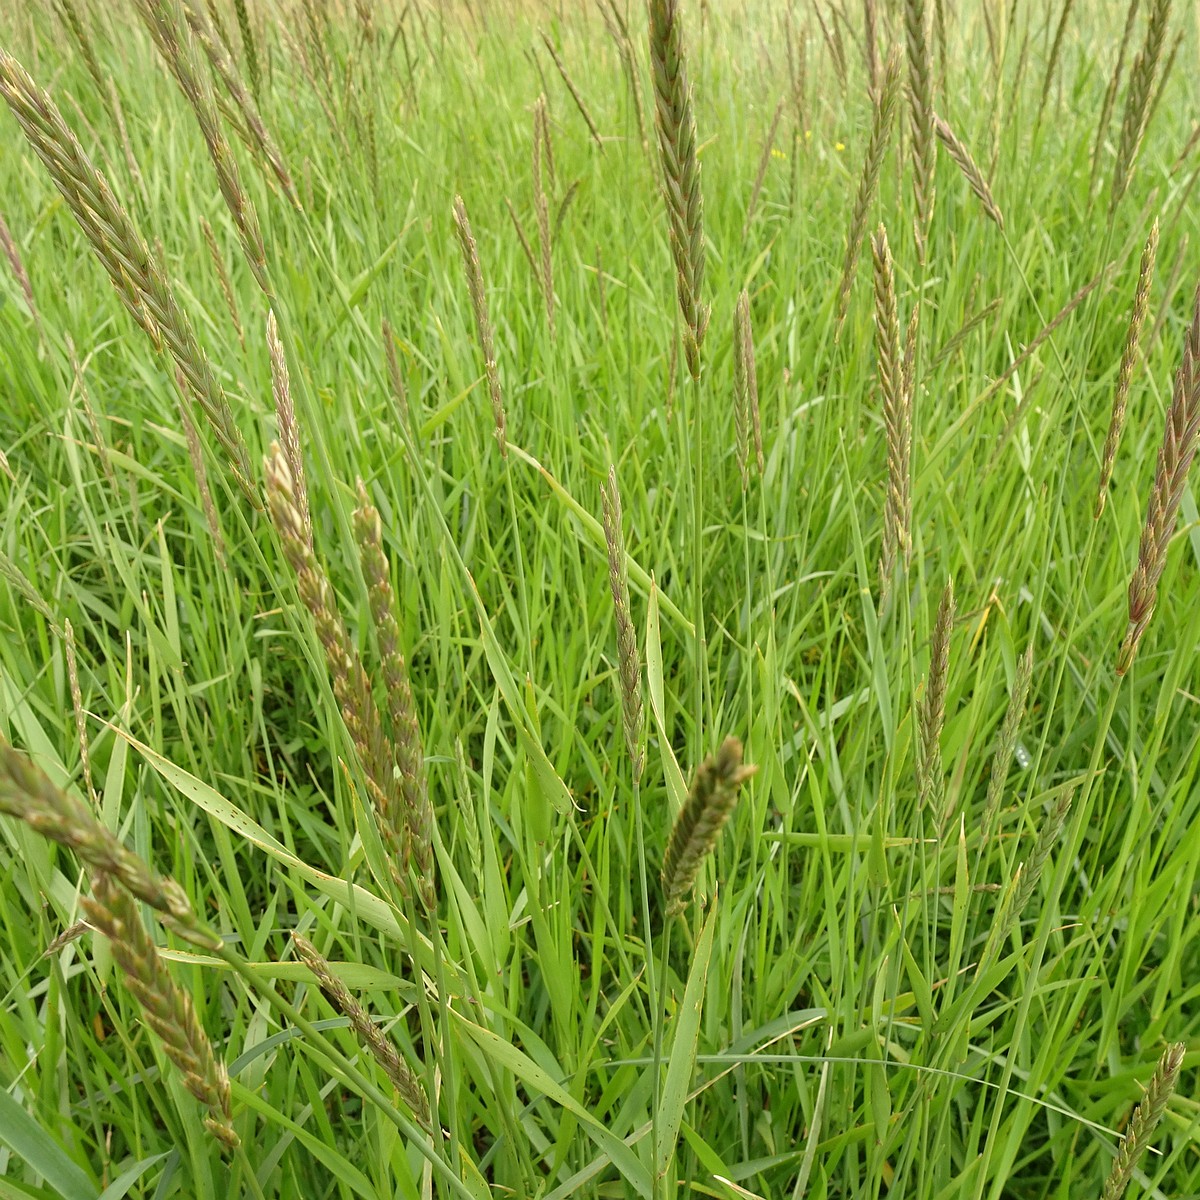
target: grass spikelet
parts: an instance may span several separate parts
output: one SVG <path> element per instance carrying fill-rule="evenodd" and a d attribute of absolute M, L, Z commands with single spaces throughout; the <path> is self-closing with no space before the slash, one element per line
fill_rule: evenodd
<path fill-rule="evenodd" d="M 813 12 L 830 55 L 830 60 L 838 80 L 840 91 L 845 94 L 847 84 L 848 66 L 836 11 L 831 17 L 830 23 L 826 22 L 821 5 L 814 3 Z"/>
<path fill-rule="evenodd" d="M 540 250 L 540 275 L 548 326 L 552 338 L 555 332 L 555 315 L 552 246 L 549 212 L 549 204 L 543 181 L 543 157 L 545 148 L 549 146 L 548 122 L 544 95 L 540 95 L 535 103 L 534 114 L 534 131 L 532 151 L 532 182 Z M 546 161 L 552 172 L 552 160 L 547 156 Z"/>
<path fill-rule="evenodd" d="M 267 128 L 254 97 L 247 88 L 227 47 L 215 30 L 207 14 L 195 0 L 184 0 L 184 13 L 188 26 L 203 50 L 214 72 L 222 82 L 244 123 L 250 146 L 270 169 L 288 201 L 295 207 L 299 208 L 299 201 L 292 178 L 278 144 Z M 257 95 L 257 86 L 252 89 Z"/>
<path fill-rule="evenodd" d="M 914 225 L 919 263 L 926 264 L 927 240 L 934 208 L 936 151 L 934 124 L 932 59 L 929 47 L 927 6 L 925 0 L 904 0 L 904 15 L 913 164 L 913 186 L 916 211 Z"/>
<path fill-rule="evenodd" d="M 1033 849 L 1025 865 L 1020 885 L 1016 891 L 1012 914 L 1014 920 L 1018 918 L 1032 898 L 1052 849 L 1057 844 L 1073 801 L 1075 790 L 1073 786 L 1064 789 L 1042 820 Z"/>
<path fill-rule="evenodd" d="M 298 423 L 291 395 L 289 371 L 274 312 L 269 309 L 266 324 L 266 335 L 272 374 L 272 387 L 280 441 L 288 464 L 296 507 L 308 546 L 311 550 L 314 543 L 309 496 L 303 462 Z"/>
<path fill-rule="evenodd" d="M 533 136 L 536 143 L 540 143 L 549 186 L 548 191 L 552 194 L 556 189 L 556 167 L 548 103 L 544 92 L 539 94 L 534 106 Z"/>
<path fill-rule="evenodd" d="M 222 196 L 231 215 L 251 271 L 265 295 L 272 295 L 265 265 L 265 249 L 256 211 L 244 187 L 236 160 L 221 125 L 211 87 L 200 71 L 193 52 L 193 44 L 167 0 L 136 0 L 136 7 L 156 46 L 193 111 L 211 160 Z"/>
<path fill-rule="evenodd" d="M 486 295 L 476 242 L 473 236 L 465 204 L 461 196 L 456 196 L 453 205 L 453 215 L 456 232 L 461 248 L 476 329 L 484 359 L 497 439 L 502 457 L 507 455 L 506 418 L 495 355 L 493 332 L 488 309 Z"/>
<path fill-rule="evenodd" d="M 757 767 L 742 763 L 743 748 L 739 739 L 727 737 L 715 755 L 706 758 L 696 773 L 688 797 L 675 822 L 665 855 L 661 878 L 667 915 L 673 916 L 683 912 L 703 861 L 715 848 L 719 835 L 735 804 L 739 787 L 756 772 Z"/>
<path fill-rule="evenodd" d="M 381 323 L 381 332 L 390 387 L 396 406 L 398 418 L 408 428 L 410 421 L 410 416 L 407 389 L 397 356 L 395 335 L 386 316 Z"/>
<path fill-rule="evenodd" d="M 227 266 L 213 230 L 207 219 L 201 216 L 200 221 L 202 233 L 216 272 L 220 289 L 240 344 L 245 350 L 245 335 Z"/>
<path fill-rule="evenodd" d="M 189 410 L 189 395 L 186 381 L 177 367 L 176 372 L 176 384 L 180 398 L 179 413 L 185 436 L 185 440 L 206 523 L 213 541 L 215 554 L 219 565 L 226 566 L 225 544 L 209 482 L 199 434 Z"/>
<path fill-rule="evenodd" d="M 533 249 L 516 209 L 509 198 L 505 196 L 505 204 L 518 238 L 518 240 L 535 280 L 538 285 L 539 291 L 543 289 L 543 276 L 538 258 L 534 253 Z"/>
<path fill-rule="evenodd" d="M 888 59 L 874 112 L 871 131 L 853 206 L 837 299 L 834 340 L 839 339 L 846 318 L 858 260 L 865 234 L 868 214 L 876 193 L 884 156 L 890 139 L 898 101 L 900 66 L 900 55 L 894 48 Z"/>
<path fill-rule="evenodd" d="M 1117 55 L 1104 96 L 1094 138 L 1089 184 L 1089 199 L 1094 195 L 1098 178 L 1101 153 L 1106 141 L 1117 94 L 1123 74 L 1124 64 L 1140 5 L 1140 0 L 1129 0 L 1123 32 L 1118 47 Z"/>
<path fill-rule="evenodd" d="M 1063 0 L 1060 16 L 1055 32 L 1045 71 L 1038 109 L 1037 124 L 1040 122 L 1052 89 L 1066 30 L 1075 0 Z"/>
<path fill-rule="evenodd" d="M 923 696 L 918 706 L 917 721 L 917 776 L 919 796 L 922 806 L 928 806 L 938 818 L 942 818 L 945 795 L 945 781 L 940 740 L 944 723 L 949 673 L 949 648 L 955 612 L 955 601 L 952 578 L 948 578 L 939 603 L 930 645 L 930 662 Z"/>
<path fill-rule="evenodd" d="M 1125 419 L 1128 397 L 1139 350 L 1141 334 L 1148 308 L 1149 292 L 1153 276 L 1159 236 L 1159 222 L 1155 218 L 1142 253 L 1137 284 L 1123 351 L 1114 392 L 1109 427 L 1102 453 L 1101 470 L 1093 518 L 1099 519 L 1103 513 Z"/>
<path fill-rule="evenodd" d="M 99 65 L 90 31 L 83 21 L 74 0 L 55 0 L 54 6 L 68 31 L 103 102 L 107 104 L 109 97 L 107 82 L 108 78 Z"/>
<path fill-rule="evenodd" d="M 602 486 L 603 525 L 607 548 L 609 584 L 613 602 L 617 639 L 620 686 L 624 734 L 635 778 L 641 777 L 645 755 L 643 744 L 645 725 L 640 666 L 636 634 L 632 623 L 627 560 L 623 529 L 621 500 L 615 467 L 611 465 L 607 480 Z"/>
<path fill-rule="evenodd" d="M 381 519 L 360 478 L 357 482 L 358 505 L 353 516 L 353 526 L 363 574 L 368 589 L 369 607 L 379 652 L 395 761 L 403 804 L 403 817 L 419 881 L 421 898 L 428 909 L 436 906 L 433 846 L 433 814 L 429 799 L 421 736 L 406 664 L 400 645 L 400 637 L 388 562 L 383 548 Z"/>
<path fill-rule="evenodd" d="M 1073 294 L 1063 306 L 1035 335 L 1028 344 L 1010 363 L 984 392 L 984 398 L 991 398 L 1019 370 L 1070 316 L 1105 277 L 1109 270 L 1106 266 Z"/>
<path fill-rule="evenodd" d="M 108 939 L 114 959 L 123 972 L 126 986 L 137 1001 L 146 1022 L 159 1039 L 168 1058 L 181 1074 L 185 1088 L 209 1111 L 203 1123 L 228 1153 L 241 1144 L 232 1126 L 230 1084 L 224 1063 L 216 1056 L 210 1040 L 197 1019 L 190 997 L 175 983 L 144 924 L 133 899 L 108 874 L 100 873 L 94 878 L 92 895 L 80 901 L 91 926 Z"/>
<path fill-rule="evenodd" d="M 95 789 L 91 766 L 90 742 L 83 705 L 76 653 L 76 647 L 73 627 L 69 619 L 64 619 L 64 643 L 69 685 L 80 753 L 80 763 L 88 797 L 94 812 L 99 811 L 99 798 Z"/>
<path fill-rule="evenodd" d="M 980 201 L 987 216 L 1003 231 L 1004 225 L 1003 216 L 994 199 L 990 187 L 981 170 L 965 145 L 946 121 L 935 113 L 934 121 L 936 134 L 965 179 L 972 191 Z"/>
<path fill-rule="evenodd" d="M 299 597 L 313 619 L 314 628 L 325 655 L 329 678 L 342 718 L 361 765 L 363 777 L 384 844 L 392 856 L 389 865 L 395 884 L 406 892 L 411 849 L 403 817 L 392 750 L 382 724 L 365 669 L 336 605 L 333 588 L 310 547 L 297 505 L 296 490 L 285 452 L 275 441 L 264 460 L 268 504 L 285 556 L 295 575 Z"/>
<path fill-rule="evenodd" d="M 756 467 L 761 477 L 764 466 L 756 361 L 750 305 L 748 292 L 743 289 L 738 298 L 735 309 L 734 376 L 734 408 L 737 443 L 737 456 L 744 491 L 749 481 L 749 454 L 750 440 L 753 435 Z"/>
<path fill-rule="evenodd" d="M 236 17 L 251 90 L 256 97 L 261 94 L 261 75 L 255 37 L 246 0 L 233 0 Z"/>
<path fill-rule="evenodd" d="M 351 1030 L 380 1066 L 405 1104 L 409 1107 L 420 1126 L 427 1132 L 432 1132 L 432 1127 L 428 1098 L 418 1078 L 403 1060 L 392 1042 L 381 1030 L 363 1006 L 353 995 L 312 943 L 299 933 L 293 930 L 291 937 L 300 959 L 316 978 L 326 998 L 334 1008 L 348 1019 Z"/>
<path fill-rule="evenodd" d="M 1200 290 L 1198 286 L 1181 363 L 1175 381 L 1139 547 L 1138 560 L 1129 585 L 1129 614 L 1127 630 L 1118 656 L 1117 673 L 1123 676 L 1132 664 L 1141 638 L 1149 625 L 1156 605 L 1158 584 L 1165 567 L 1167 554 L 1200 432 Z"/>
<path fill-rule="evenodd" d="M 680 0 L 649 0 L 650 58 L 656 102 L 656 126 L 673 258 L 676 271 L 677 295 L 684 326 L 684 348 L 689 373 L 695 381 L 699 379 L 701 350 L 709 318 L 709 308 L 701 300 L 705 270 L 703 207 L 694 115 L 686 62 Z"/>
<path fill-rule="evenodd" d="M 764 142 L 751 192 L 743 225 L 742 238 L 746 239 L 755 214 L 759 197 L 774 148 L 775 138 L 786 103 L 786 98 L 781 98 L 776 107 Z"/>
<path fill-rule="evenodd" d="M 999 809 L 1024 715 L 1032 677 L 1033 661 L 1033 648 L 1031 644 L 1016 665 L 1012 690 L 998 736 L 992 761 L 981 827 L 982 838 L 986 841 L 990 837 Z"/>
<path fill-rule="evenodd" d="M 1187 1047 L 1183 1041 L 1168 1045 L 1158 1062 L 1145 1095 L 1134 1111 L 1109 1174 L 1101 1191 L 1101 1200 L 1120 1200 L 1128 1186 L 1138 1161 L 1149 1145 L 1152 1137 L 1166 1110 L 1168 1102 L 1176 1087 Z"/>
<path fill-rule="evenodd" d="M 1109 210 L 1111 216 L 1127 189 L 1147 125 L 1154 83 L 1165 40 L 1172 0 L 1153 0 L 1142 46 L 1132 64 L 1112 181 Z"/>
<path fill-rule="evenodd" d="M 648 148 L 644 111 L 636 57 L 627 24 L 616 0 L 602 0 L 599 5 L 602 17 L 610 34 L 617 46 L 631 95 L 639 139 L 644 150 Z"/>
<path fill-rule="evenodd" d="M 792 10 L 789 5 L 784 11 L 784 27 L 791 98 L 794 110 L 797 135 L 808 127 L 807 114 L 807 24 L 798 38 L 794 29 L 794 20 Z"/>
<path fill-rule="evenodd" d="M 272 442 L 263 464 L 266 481 L 266 498 L 289 566 L 294 570 L 300 599 L 310 613 L 324 654 L 335 699 L 359 760 L 384 841 L 398 861 L 391 864 L 398 884 L 407 879 L 408 841 L 402 837 L 395 790 L 395 769 L 367 674 L 334 598 L 334 590 L 314 554 L 300 511 L 296 487 L 286 455 L 278 442 Z"/>
<path fill-rule="evenodd" d="M 873 103 L 878 95 L 881 66 L 878 45 L 878 17 L 876 0 L 863 0 L 864 28 L 863 48 L 865 65 L 867 73 L 868 93 Z"/>
<path fill-rule="evenodd" d="M 220 946 L 220 939 L 200 923 L 185 893 L 175 881 L 158 875 L 139 857 L 124 847 L 84 804 L 56 786 L 30 757 L 0 740 L 0 812 L 21 820 L 38 834 L 72 850 L 79 859 L 103 875 L 115 878 L 125 889 L 163 915 L 169 926 L 192 943 L 210 949 Z"/>
<path fill-rule="evenodd" d="M 262 506 L 253 486 L 248 454 L 225 395 L 199 345 L 193 329 L 159 263 L 112 192 L 105 177 L 93 165 L 52 100 L 8 53 L 0 48 L 0 92 L 35 153 L 42 162 L 111 279 L 123 303 L 154 343 L 167 351 L 187 379 L 191 395 L 195 397 L 229 459 L 237 484 L 255 508 Z"/>
<path fill-rule="evenodd" d="M 905 364 L 908 356 L 902 357 L 893 262 L 885 227 L 881 223 L 872 239 L 875 289 L 875 330 L 877 365 L 881 393 L 887 448 L 887 476 L 883 534 L 880 562 L 881 611 L 888 604 L 897 563 L 908 564 L 911 551 L 911 473 L 912 405 Z"/>
<path fill-rule="evenodd" d="M 30 315 L 36 325 L 41 329 L 41 322 L 31 282 L 15 240 L 2 214 L 0 214 L 0 248 L 8 262 L 14 277 L 20 289 Z"/>
<path fill-rule="evenodd" d="M 548 35 L 542 32 L 541 39 L 582 116 L 595 143 L 603 151 L 604 147 L 603 140 L 579 90 L 574 83 L 554 45 Z"/>

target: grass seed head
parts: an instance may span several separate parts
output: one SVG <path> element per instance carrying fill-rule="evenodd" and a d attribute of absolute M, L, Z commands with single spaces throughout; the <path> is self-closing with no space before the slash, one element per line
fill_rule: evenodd
<path fill-rule="evenodd" d="M 728 736 L 714 756 L 707 757 L 696 773 L 688 796 L 674 824 L 664 859 L 661 878 L 668 917 L 683 912 L 703 862 L 716 846 L 719 835 L 735 806 L 739 787 L 756 772 L 757 767 L 742 763 L 743 750 L 741 741 Z"/>
<path fill-rule="evenodd" d="M 312 973 L 332 1006 L 348 1019 L 351 1030 L 380 1066 L 405 1104 L 410 1108 L 421 1127 L 429 1132 L 432 1128 L 428 1097 L 418 1078 L 401 1057 L 396 1048 L 332 969 L 329 963 L 303 935 L 293 931 L 291 937 L 301 960 Z"/>
<path fill-rule="evenodd" d="M 0 812 L 21 820 L 37 833 L 72 850 L 78 858 L 97 872 L 118 881 L 125 889 L 163 915 L 169 926 L 192 943 L 210 949 L 220 946 L 220 939 L 200 922 L 179 883 L 156 874 L 140 857 L 125 848 L 83 803 L 56 786 L 30 757 L 0 741 Z"/>
<path fill-rule="evenodd" d="M 1135 1109 L 1101 1193 L 1101 1200 L 1120 1200 L 1131 1180 L 1138 1161 L 1149 1145 L 1151 1139 L 1166 1110 L 1168 1102 L 1176 1087 L 1187 1047 L 1185 1042 L 1168 1044 L 1157 1064 L 1144 1098 Z"/>
<path fill-rule="evenodd" d="M 887 61 L 882 82 L 874 107 L 872 126 L 852 211 L 836 304 L 835 339 L 839 339 L 847 314 L 859 256 L 865 236 L 868 215 L 877 190 L 884 157 L 890 140 L 898 102 L 901 59 L 898 51 L 894 48 Z"/>
<path fill-rule="evenodd" d="M 695 122 L 684 44 L 680 0 L 649 0 L 650 59 L 656 103 L 656 125 L 672 252 L 676 273 L 676 291 L 684 327 L 684 347 L 688 370 L 694 380 L 699 379 L 701 350 L 709 319 L 709 308 L 702 300 L 705 266 L 703 208 Z"/>
<path fill-rule="evenodd" d="M 507 456 L 506 419 L 495 353 L 493 333 L 477 246 L 462 196 L 456 196 L 453 205 L 453 219 L 463 258 L 474 319 L 484 361 L 493 412 L 496 436 L 502 456 Z"/>
<path fill-rule="evenodd" d="M 1109 427 L 1102 453 L 1101 472 L 1093 518 L 1099 519 L 1105 508 L 1107 494 L 1124 425 L 1128 399 L 1134 370 L 1137 362 L 1142 330 L 1147 312 L 1159 237 L 1159 222 L 1155 218 L 1142 253 L 1137 284 L 1113 398 Z"/>
<path fill-rule="evenodd" d="M 204 1124 L 228 1153 L 238 1148 L 240 1141 L 232 1126 L 230 1083 L 224 1063 L 216 1056 L 209 1038 L 198 1021 L 190 996 L 176 985 L 143 922 L 134 899 L 107 874 L 101 873 L 94 878 L 92 895 L 80 901 L 91 926 L 108 939 L 114 958 L 123 974 L 126 985 L 137 1001 L 148 1026 L 156 1033 L 169 1060 L 179 1071 L 186 1088 L 208 1111 Z"/>
<path fill-rule="evenodd" d="M 1200 433 L 1200 289 L 1199 285 L 1195 295 L 1192 319 L 1187 333 L 1181 364 L 1177 372 L 1140 541 L 1137 563 L 1128 588 L 1129 610 L 1127 630 L 1118 656 L 1117 673 L 1123 676 L 1132 664 L 1140 641 L 1149 625 L 1156 605 L 1158 585 L 1165 567 L 1167 555 Z"/>
<path fill-rule="evenodd" d="M 631 616 L 627 561 L 623 529 L 621 500 L 615 467 L 611 465 L 608 477 L 602 488 L 603 523 L 608 557 L 608 574 L 616 624 L 620 686 L 624 734 L 636 779 L 643 772 L 645 753 L 643 743 L 645 725 L 640 664 L 636 636 Z"/>

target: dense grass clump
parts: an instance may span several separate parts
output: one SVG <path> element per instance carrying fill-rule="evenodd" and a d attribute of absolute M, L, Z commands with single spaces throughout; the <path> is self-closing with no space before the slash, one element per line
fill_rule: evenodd
<path fill-rule="evenodd" d="M 0 1197 L 194 1198 L 918 1197 L 1199 1196 L 1200 908 L 1200 519 L 1190 473 L 1200 434 L 1200 325 L 1193 22 L 1172 2 L 706 4 L 675 0 L 570 6 L 307 0 L 31 0 L 0 11 L 0 1103 Z"/>

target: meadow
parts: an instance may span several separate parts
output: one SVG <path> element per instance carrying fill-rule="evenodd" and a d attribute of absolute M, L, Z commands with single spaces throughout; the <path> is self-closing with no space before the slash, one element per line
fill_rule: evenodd
<path fill-rule="evenodd" d="M 0 13 L 0 1200 L 502 1197 L 1026 1198 L 1200 1197 L 1200 513 L 1188 475 L 1200 429 L 1199 105 L 1195 9 L 1166 0 L 751 0 L 520 0 L 22 0 Z"/>

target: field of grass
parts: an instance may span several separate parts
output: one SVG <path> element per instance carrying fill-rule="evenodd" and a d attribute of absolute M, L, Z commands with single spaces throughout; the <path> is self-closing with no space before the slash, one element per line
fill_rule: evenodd
<path fill-rule="evenodd" d="M 1196 8 L 1163 0 L 796 0 L 795 4 L 309 0 L 27 0 L 0 12 L 0 1163 L 0 1198 L 483 1197 L 1040 1197 L 1200 1197 L 1200 513 L 1187 477 L 1200 423 Z M 1104 447 L 1125 396 L 1124 433 Z"/>

